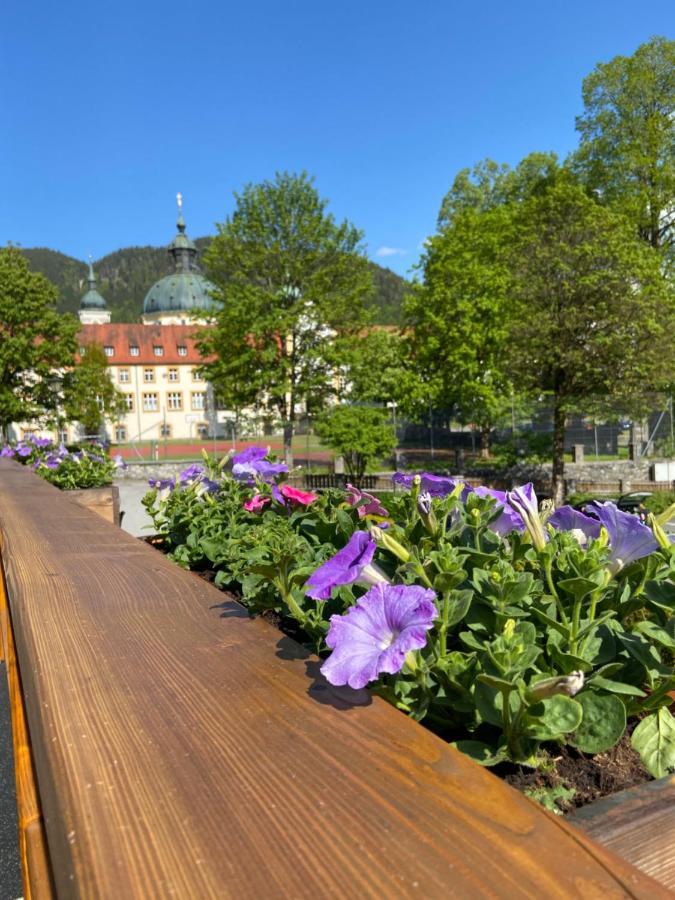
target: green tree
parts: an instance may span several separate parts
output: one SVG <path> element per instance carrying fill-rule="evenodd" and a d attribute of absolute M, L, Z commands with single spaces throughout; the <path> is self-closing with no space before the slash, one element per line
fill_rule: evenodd
<path fill-rule="evenodd" d="M 594 200 L 568 176 L 517 207 L 516 224 L 510 243 L 509 264 L 511 271 L 510 299 L 513 304 L 509 342 L 512 378 L 523 391 L 549 393 L 553 406 L 553 489 L 556 502 L 562 501 L 564 482 L 564 431 L 566 415 L 575 410 L 588 410 L 590 403 L 630 410 L 648 393 L 660 388 L 671 375 L 675 361 L 672 336 L 675 325 L 675 308 L 672 290 L 662 274 L 659 255 L 636 236 L 630 221 Z"/>
<path fill-rule="evenodd" d="M 511 307 L 509 300 L 510 275 L 505 252 L 511 230 L 512 208 L 504 204 L 485 210 L 466 208 L 454 214 L 450 223 L 427 243 L 421 264 L 424 279 L 407 298 L 405 308 L 407 320 L 415 335 L 412 343 L 413 369 L 428 386 L 429 395 L 437 405 L 453 409 L 462 422 L 473 423 L 481 432 L 481 449 L 487 455 L 491 429 L 511 410 L 512 388 L 507 367 L 507 345 Z"/>
<path fill-rule="evenodd" d="M 203 368 L 208 379 L 214 384 L 220 401 L 238 410 L 254 402 L 283 421 L 285 458 L 292 464 L 292 439 L 297 419 L 304 408 L 318 410 L 338 387 L 336 350 L 342 338 L 362 328 L 366 318 L 364 303 L 372 291 L 372 276 L 361 244 L 362 233 L 347 221 L 337 224 L 307 174 L 277 173 L 275 180 L 247 186 L 236 197 L 236 210 L 219 229 L 204 258 L 219 306 L 214 325 L 199 341 L 202 353 L 216 357 Z"/>
<path fill-rule="evenodd" d="M 90 343 L 84 347 L 80 355 L 80 362 L 64 376 L 64 410 L 68 421 L 79 421 L 87 435 L 97 435 L 105 418 L 116 419 L 126 414 L 126 406 L 124 396 L 115 386 L 111 380 L 103 347 L 95 343 Z"/>
<path fill-rule="evenodd" d="M 13 422 L 39 419 L 52 420 L 62 398 L 59 371 L 72 365 L 76 346 L 76 335 L 79 324 L 73 316 L 57 314 L 55 309 L 58 297 L 57 289 L 42 275 L 31 271 L 28 262 L 18 248 L 8 246 L 0 249 L 0 432 L 6 433 L 7 426 Z"/>
<path fill-rule="evenodd" d="M 635 224 L 641 237 L 655 248 L 673 248 L 675 239 L 675 41 L 655 36 L 629 57 L 619 56 L 598 66 L 583 82 L 584 113 L 576 120 L 582 143 L 572 162 L 587 185 L 598 192 L 602 200 L 623 211 Z"/>
<path fill-rule="evenodd" d="M 315 427 L 316 433 L 325 444 L 344 458 L 349 476 L 356 486 L 360 485 L 369 463 L 374 459 L 391 454 L 395 448 L 397 442 L 393 427 L 387 421 L 387 412 L 371 407 L 345 406 L 336 406 L 317 420 Z"/>
<path fill-rule="evenodd" d="M 557 175 L 558 165 L 556 153 L 534 152 L 525 157 L 513 170 L 507 164 L 499 164 L 489 159 L 482 160 L 471 169 L 467 168 L 460 171 L 455 178 L 452 186 L 442 201 L 437 222 L 438 229 L 443 230 L 451 224 L 456 216 L 466 211 L 485 212 L 515 201 L 521 201 Z"/>

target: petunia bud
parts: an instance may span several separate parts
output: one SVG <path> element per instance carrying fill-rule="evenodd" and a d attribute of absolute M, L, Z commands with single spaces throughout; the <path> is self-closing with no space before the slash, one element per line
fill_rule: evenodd
<path fill-rule="evenodd" d="M 655 515 L 650 513 L 648 521 L 655 539 L 661 549 L 670 549 L 673 545 L 665 531 L 657 521 Z"/>
<path fill-rule="evenodd" d="M 397 541 L 386 532 L 377 526 L 373 526 L 370 530 L 372 538 L 381 546 L 397 557 L 406 564 L 410 559 L 410 553 Z"/>
<path fill-rule="evenodd" d="M 435 535 L 438 529 L 438 522 L 432 507 L 432 500 L 430 492 L 422 492 L 417 499 L 417 507 L 420 518 L 425 528 L 430 534 Z"/>
<path fill-rule="evenodd" d="M 566 676 L 555 677 L 546 679 L 538 682 L 528 690 L 528 698 L 532 703 L 561 694 L 571 697 L 575 696 L 584 686 L 585 678 L 584 673 L 580 670 L 576 670 Z"/>

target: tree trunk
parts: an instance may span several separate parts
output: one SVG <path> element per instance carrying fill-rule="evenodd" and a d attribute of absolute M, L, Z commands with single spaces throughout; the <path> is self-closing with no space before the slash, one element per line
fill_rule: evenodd
<path fill-rule="evenodd" d="M 284 447 L 284 460 L 290 471 L 293 467 L 293 456 L 292 443 L 294 430 L 293 421 L 286 420 L 284 423 L 283 433 Z"/>
<path fill-rule="evenodd" d="M 556 399 L 554 403 L 554 420 L 552 466 L 552 498 L 556 507 L 562 505 L 564 500 L 564 448 L 565 426 L 565 410 L 562 404 Z"/>
<path fill-rule="evenodd" d="M 491 431 L 489 426 L 485 426 L 481 428 L 480 435 L 480 454 L 481 458 L 489 458 L 490 454 L 490 439 Z"/>

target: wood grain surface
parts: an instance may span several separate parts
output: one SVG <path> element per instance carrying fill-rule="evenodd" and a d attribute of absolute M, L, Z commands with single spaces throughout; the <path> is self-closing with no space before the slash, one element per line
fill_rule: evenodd
<path fill-rule="evenodd" d="M 66 497 L 84 507 L 92 510 L 106 520 L 120 526 L 120 503 L 119 488 L 116 484 L 106 487 L 81 489 L 64 492 Z"/>
<path fill-rule="evenodd" d="M 2 650 L 7 668 L 8 689 L 11 713 L 14 768 L 16 791 L 18 843 L 24 890 L 24 900 L 46 900 L 54 896 L 44 828 L 30 744 L 20 679 L 3 575 L 0 570 L 0 629 Z M 2 551 L 2 542 L 0 538 L 0 558 Z"/>
<path fill-rule="evenodd" d="M 236 603 L 144 544 L 62 497 L 60 492 L 11 460 L 0 460 L 0 529 L 7 588 L 50 857 L 58 898 L 449 898 L 655 898 L 672 896 L 654 881 L 532 803 L 377 697 L 329 687 L 319 676 L 317 661 L 261 620 L 250 620 Z"/>
<path fill-rule="evenodd" d="M 602 843 L 675 892 L 675 774 L 616 793 L 578 810 L 570 816 L 570 821 Z"/>

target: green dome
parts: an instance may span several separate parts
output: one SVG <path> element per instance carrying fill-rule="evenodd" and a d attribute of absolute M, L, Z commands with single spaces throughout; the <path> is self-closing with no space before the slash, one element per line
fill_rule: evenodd
<path fill-rule="evenodd" d="M 89 289 L 82 298 L 80 302 L 80 310 L 107 310 L 106 302 L 96 289 L 96 279 L 93 270 L 92 264 L 90 258 L 89 266 L 88 283 Z"/>
<path fill-rule="evenodd" d="M 199 271 L 196 260 L 198 250 L 185 232 L 185 224 L 180 211 L 177 226 L 178 232 L 168 249 L 168 253 L 173 259 L 175 271 L 156 282 L 147 293 L 143 306 L 143 314 L 198 311 L 213 311 L 217 307 L 209 292 L 215 288 Z"/>
<path fill-rule="evenodd" d="M 215 309 L 215 304 L 208 292 L 214 288 L 204 276 L 197 272 L 188 272 L 180 271 L 170 275 L 166 276 L 155 283 L 146 295 L 143 306 L 143 314 L 199 310 L 210 311 Z"/>

